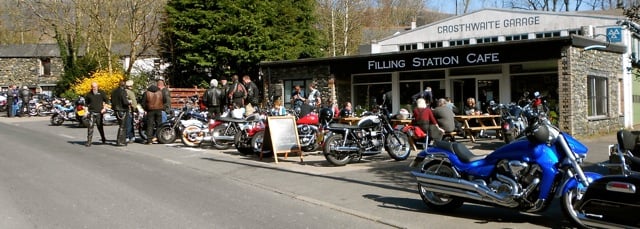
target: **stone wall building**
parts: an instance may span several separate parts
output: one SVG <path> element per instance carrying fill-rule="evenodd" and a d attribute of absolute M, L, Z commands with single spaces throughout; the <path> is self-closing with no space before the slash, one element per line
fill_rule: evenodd
<path fill-rule="evenodd" d="M 57 45 L 53 44 L 32 44 L 28 45 L 4 45 L 0 46 L 0 91 L 6 91 L 9 86 L 13 84 L 20 86 L 27 86 L 35 93 L 44 93 L 50 95 L 64 71 L 62 62 Z"/>

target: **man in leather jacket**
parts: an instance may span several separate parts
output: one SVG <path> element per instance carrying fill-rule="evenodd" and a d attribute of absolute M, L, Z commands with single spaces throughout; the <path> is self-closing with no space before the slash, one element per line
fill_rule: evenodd
<path fill-rule="evenodd" d="M 220 106 L 224 97 L 222 91 L 218 86 L 218 82 L 215 78 L 210 81 L 210 87 L 205 93 L 203 97 L 203 101 L 206 106 L 207 106 L 208 110 L 208 115 L 209 119 L 212 119 L 221 114 L 221 108 Z"/>
<path fill-rule="evenodd" d="M 92 143 L 92 141 L 94 126 L 96 126 L 101 136 L 101 140 L 104 145 L 106 143 L 106 139 L 104 134 L 103 119 L 103 115 L 106 111 L 104 106 L 105 106 L 107 100 L 105 92 L 100 91 L 97 82 L 91 82 L 91 90 L 85 97 L 85 103 L 88 108 L 89 113 L 87 114 L 89 119 L 87 142 L 86 142 L 85 146 L 89 147 Z"/>
<path fill-rule="evenodd" d="M 129 115 L 129 103 L 127 95 L 124 87 L 125 85 L 125 81 L 121 81 L 119 86 L 112 91 L 111 96 L 111 102 L 112 108 L 115 112 L 119 127 L 117 134 L 116 146 L 127 146 L 126 135 L 126 120 L 128 120 Z"/>
<path fill-rule="evenodd" d="M 155 135 L 154 129 L 160 125 L 162 121 L 162 111 L 164 110 L 164 106 L 163 102 L 164 100 L 162 91 L 155 85 L 151 85 L 143 95 L 141 104 L 145 107 L 144 108 L 147 112 L 147 142 L 144 144 L 151 144 Z"/>
<path fill-rule="evenodd" d="M 29 102 L 31 98 L 32 94 L 31 92 L 26 85 L 22 87 L 22 90 L 20 90 L 20 96 L 22 101 L 22 105 L 20 109 L 21 115 L 21 116 L 25 116 L 28 115 L 28 108 Z"/>

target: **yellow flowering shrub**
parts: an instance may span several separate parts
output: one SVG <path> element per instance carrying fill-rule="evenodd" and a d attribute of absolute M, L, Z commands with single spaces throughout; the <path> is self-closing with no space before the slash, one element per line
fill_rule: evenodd
<path fill-rule="evenodd" d="M 119 72 L 114 72 L 110 73 L 104 70 L 101 70 L 96 72 L 90 77 L 82 79 L 78 81 L 72 86 L 72 90 L 78 95 L 84 95 L 88 93 L 91 89 L 91 82 L 97 82 L 100 90 L 107 94 L 107 96 L 110 96 L 111 91 L 116 88 L 119 84 L 124 78 L 123 74 Z"/>

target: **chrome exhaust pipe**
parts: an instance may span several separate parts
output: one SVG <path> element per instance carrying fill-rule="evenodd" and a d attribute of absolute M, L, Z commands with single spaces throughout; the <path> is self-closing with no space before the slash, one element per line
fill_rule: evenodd
<path fill-rule="evenodd" d="M 495 193 L 486 186 L 471 182 L 462 179 L 438 176 L 414 171 L 410 172 L 417 179 L 418 183 L 428 191 L 447 194 L 481 201 L 493 203 L 508 207 L 515 207 L 519 205 L 517 202 L 513 201 L 507 196 L 502 196 Z"/>
<path fill-rule="evenodd" d="M 357 147 L 346 147 L 339 146 L 335 147 L 332 147 L 332 150 L 339 151 L 346 151 L 355 152 L 359 151 L 359 148 Z"/>
<path fill-rule="evenodd" d="M 235 140 L 235 136 L 216 136 L 215 135 L 214 140 L 218 141 L 216 140 L 222 140 L 231 141 Z"/>

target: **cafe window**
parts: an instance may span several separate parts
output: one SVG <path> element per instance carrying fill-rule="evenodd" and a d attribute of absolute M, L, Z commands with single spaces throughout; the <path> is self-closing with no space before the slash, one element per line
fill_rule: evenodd
<path fill-rule="evenodd" d="M 291 95 L 295 86 L 298 85 L 300 86 L 302 94 L 306 97 L 307 96 L 308 86 L 312 83 L 312 79 L 306 80 L 301 80 L 303 79 L 299 80 L 283 80 L 284 90 L 284 104 L 291 106 L 290 99 L 291 101 Z"/>
<path fill-rule="evenodd" d="M 353 76 L 353 89 L 352 93 L 353 103 L 352 105 L 357 113 L 360 114 L 361 112 L 370 110 L 376 105 L 383 105 L 383 95 L 387 92 L 391 90 L 391 74 L 375 74 L 373 75 L 357 75 Z"/>
<path fill-rule="evenodd" d="M 594 76 L 590 75 L 588 78 L 587 88 L 588 106 L 588 117 L 606 116 L 608 109 L 608 96 L 607 85 L 608 83 L 605 77 Z"/>
<path fill-rule="evenodd" d="M 51 74 L 51 59 L 49 58 L 41 58 L 40 60 L 41 64 L 39 72 L 40 74 L 40 76 L 50 76 Z"/>

